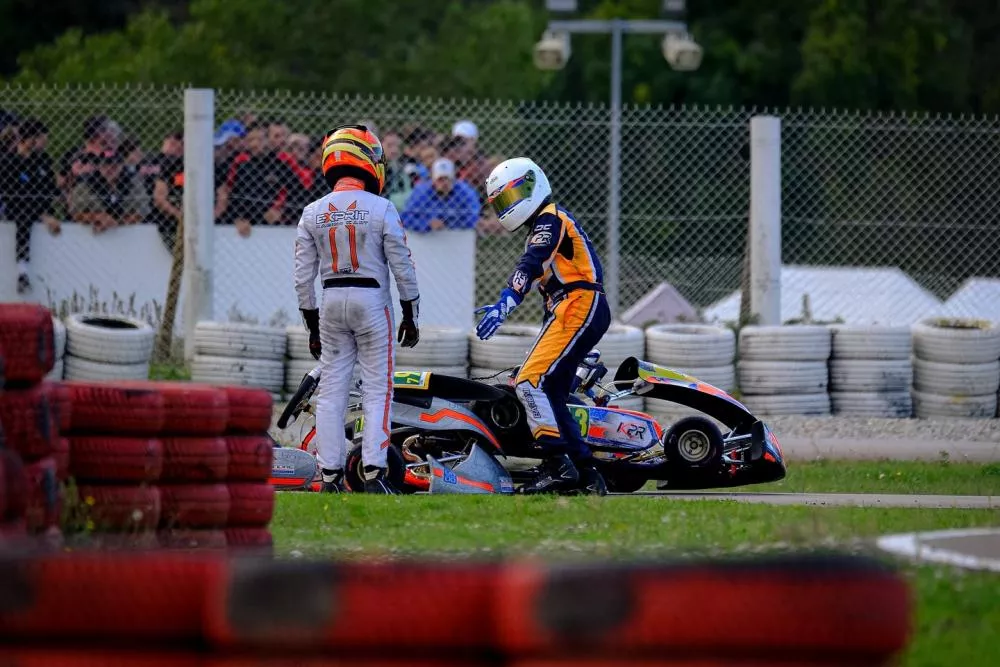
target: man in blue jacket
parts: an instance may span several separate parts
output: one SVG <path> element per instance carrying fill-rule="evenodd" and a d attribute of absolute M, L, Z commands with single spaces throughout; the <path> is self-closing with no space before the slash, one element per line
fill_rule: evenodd
<path fill-rule="evenodd" d="M 420 232 L 435 231 L 445 229 L 474 229 L 480 217 L 480 201 L 476 190 L 466 182 L 456 179 L 455 163 L 446 158 L 440 158 L 433 163 L 431 174 L 431 181 L 418 184 L 411 193 L 401 216 L 405 229 Z"/>

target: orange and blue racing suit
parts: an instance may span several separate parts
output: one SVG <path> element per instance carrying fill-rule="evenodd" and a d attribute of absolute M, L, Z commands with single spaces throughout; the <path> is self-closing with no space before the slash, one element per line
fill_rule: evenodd
<path fill-rule="evenodd" d="M 554 454 L 565 453 L 576 462 L 590 459 L 590 453 L 567 406 L 567 401 L 577 366 L 604 335 L 610 326 L 611 314 L 603 288 L 603 268 L 591 242 L 581 226 L 564 208 L 550 202 L 534 219 L 526 241 L 525 250 L 507 284 L 521 300 L 536 284 L 544 299 L 546 312 L 542 327 L 515 379 L 515 391 L 525 407 L 528 423 L 535 440 Z"/>

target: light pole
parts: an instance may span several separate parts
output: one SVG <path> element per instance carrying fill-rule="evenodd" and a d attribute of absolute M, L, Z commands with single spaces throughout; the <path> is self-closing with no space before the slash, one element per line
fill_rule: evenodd
<path fill-rule="evenodd" d="M 672 68 L 682 71 L 696 70 L 701 62 L 701 48 L 688 36 L 686 22 L 664 20 L 586 19 L 549 20 L 545 35 L 535 48 L 535 65 L 542 69 L 562 69 L 569 58 L 569 35 L 574 34 L 610 34 L 612 42 L 610 88 L 610 140 L 607 267 L 605 273 L 605 286 L 611 311 L 617 316 L 620 300 L 620 200 L 622 40 L 623 33 L 664 35 L 662 46 L 664 56 Z M 575 10 L 575 1 L 570 3 Z"/>

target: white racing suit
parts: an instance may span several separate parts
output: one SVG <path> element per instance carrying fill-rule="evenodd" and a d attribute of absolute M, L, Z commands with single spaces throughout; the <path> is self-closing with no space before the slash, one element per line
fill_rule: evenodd
<path fill-rule="evenodd" d="M 295 247 L 295 281 L 300 309 L 316 309 L 314 283 L 318 270 L 324 287 L 320 313 L 321 369 L 316 417 L 317 457 L 322 468 L 341 471 L 346 465 L 347 449 L 344 427 L 354 366 L 357 360 L 361 371 L 364 417 L 362 456 L 364 465 L 385 468 L 390 434 L 394 348 L 393 310 L 391 306 L 389 271 L 393 273 L 401 301 L 412 301 L 416 321 L 418 290 L 415 269 L 398 212 L 389 200 L 360 189 L 338 189 L 305 207 L 298 225 Z"/>

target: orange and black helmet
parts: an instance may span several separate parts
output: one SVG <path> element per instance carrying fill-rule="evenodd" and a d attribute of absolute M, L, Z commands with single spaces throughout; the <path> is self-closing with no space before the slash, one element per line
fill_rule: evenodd
<path fill-rule="evenodd" d="M 334 128 L 324 137 L 322 170 L 327 183 L 332 189 L 338 180 L 345 177 L 356 178 L 364 182 L 366 190 L 377 195 L 381 193 L 385 185 L 386 171 L 383 149 L 379 139 L 364 125 L 346 125 Z"/>

